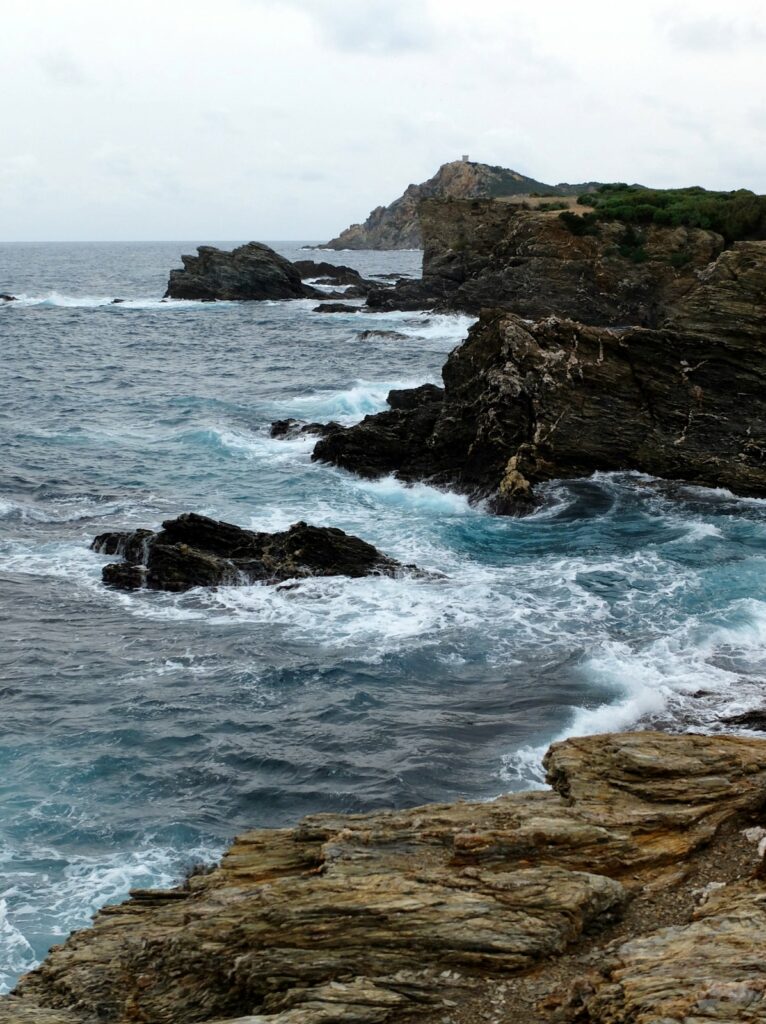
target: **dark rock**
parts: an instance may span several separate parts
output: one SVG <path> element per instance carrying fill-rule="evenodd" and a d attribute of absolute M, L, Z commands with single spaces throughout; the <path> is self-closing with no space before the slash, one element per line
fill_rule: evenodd
<path fill-rule="evenodd" d="M 444 398 L 444 388 L 428 383 L 412 389 L 394 389 L 390 391 L 386 399 L 388 404 L 392 409 L 413 410 L 432 402 L 442 402 Z"/>
<path fill-rule="evenodd" d="M 256 532 L 191 513 L 163 523 L 162 532 L 142 531 L 102 534 L 93 541 L 92 548 L 103 553 L 124 555 L 125 561 L 103 567 L 104 583 L 123 589 L 136 589 L 144 585 L 148 589 L 181 592 L 199 586 L 236 585 L 258 582 L 278 582 L 298 578 L 341 575 L 356 577 L 374 574 L 392 575 L 407 568 L 384 555 L 371 545 L 338 529 L 312 526 L 300 521 L 285 531 L 272 534 Z"/>
<path fill-rule="evenodd" d="M 0 301 L 8 302 L 17 301 L 17 299 L 15 296 L 8 294 L 0 294 Z"/>
<path fill-rule="evenodd" d="M 134 590 L 143 588 L 146 583 L 146 571 L 145 567 L 127 562 L 107 564 L 102 571 L 102 579 L 106 585 L 123 590 Z"/>
<path fill-rule="evenodd" d="M 327 262 L 319 262 L 311 260 L 294 261 L 293 266 L 297 269 L 302 279 L 317 279 L 322 283 L 329 283 L 341 285 L 357 285 L 368 284 L 357 270 L 347 266 L 334 264 Z"/>
<path fill-rule="evenodd" d="M 766 732 L 766 708 L 761 708 L 730 716 L 724 717 L 721 721 L 727 725 L 733 725 L 746 728 L 755 731 L 759 731 Z"/>
<path fill-rule="evenodd" d="M 184 270 L 171 270 L 166 296 L 178 299 L 211 300 L 273 300 L 314 297 L 321 293 L 302 284 L 299 272 L 292 263 L 262 243 L 250 242 L 231 251 L 225 251 L 209 246 L 198 247 L 198 256 L 182 256 Z"/>
<path fill-rule="evenodd" d="M 325 424 L 314 422 L 308 423 L 292 418 L 274 421 L 271 425 L 270 434 L 271 438 L 294 438 L 303 435 L 312 435 L 325 436 L 337 430 L 342 429 L 341 425 L 333 421 Z"/>
<path fill-rule="evenodd" d="M 685 300 L 678 302 L 675 316 L 661 329 L 610 330 L 551 317 L 532 323 L 502 311 L 485 311 L 465 342 L 451 353 L 443 369 L 444 399 L 383 412 L 319 441 L 313 456 L 369 477 L 392 473 L 404 480 L 422 479 L 456 488 L 476 499 L 489 498 L 495 511 L 506 513 L 527 510 L 536 500 L 534 486 L 549 479 L 585 476 L 597 471 L 632 470 L 755 496 L 766 496 L 766 330 L 766 242 L 747 242 L 723 253 Z"/>
<path fill-rule="evenodd" d="M 115 299 L 111 300 L 111 304 L 121 304 L 125 302 L 126 301 L 122 298 L 113 298 Z"/>
<path fill-rule="evenodd" d="M 342 303 L 334 303 L 321 303 L 313 309 L 313 312 L 322 313 L 358 313 L 361 307 Z"/>
<path fill-rule="evenodd" d="M 558 215 L 520 209 L 512 204 L 489 199 L 453 201 L 426 198 L 418 208 L 424 239 L 423 275 L 421 280 L 399 282 L 393 289 L 372 289 L 366 300 L 370 308 L 406 310 L 431 307 L 477 313 L 483 308 L 504 308 L 529 319 L 552 314 L 590 324 L 620 326 L 632 325 L 657 326 L 672 313 L 683 296 L 697 285 L 699 273 L 723 251 L 723 237 L 709 230 L 650 226 L 638 230 L 618 222 L 600 222 L 586 234 L 574 234 Z M 635 244 L 631 247 L 624 244 L 629 236 Z"/>
<path fill-rule="evenodd" d="M 358 337 L 359 340 L 369 340 L 378 338 L 401 341 L 402 340 L 408 340 L 408 336 L 399 332 L 391 330 L 373 329 L 370 329 L 359 332 Z"/>

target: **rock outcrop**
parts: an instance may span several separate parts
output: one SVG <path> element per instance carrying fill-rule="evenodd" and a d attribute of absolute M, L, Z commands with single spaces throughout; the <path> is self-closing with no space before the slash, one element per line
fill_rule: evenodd
<path fill-rule="evenodd" d="M 423 237 L 418 208 L 421 200 L 431 197 L 459 199 L 524 195 L 532 192 L 553 195 L 575 195 L 596 189 L 598 182 L 548 185 L 509 169 L 465 160 L 459 160 L 443 164 L 433 177 L 419 184 L 410 184 L 402 195 L 389 205 L 376 207 L 363 224 L 354 224 L 322 247 L 332 249 L 416 249 L 422 247 Z"/>
<path fill-rule="evenodd" d="M 585 234 L 576 233 L 582 221 L 574 214 L 563 220 L 559 214 L 525 210 L 505 202 L 489 200 L 451 201 L 431 199 L 421 202 L 419 210 L 425 243 L 422 280 L 401 282 L 392 289 L 373 290 L 368 297 L 369 306 L 379 309 L 414 309 L 429 306 L 475 313 L 484 307 L 505 308 L 529 319 L 553 314 L 591 324 L 656 326 L 671 313 L 683 296 L 697 284 L 697 275 L 723 250 L 724 239 L 714 232 L 698 229 L 660 227 L 634 228 L 615 221 L 589 225 Z"/>
<path fill-rule="evenodd" d="M 766 741 L 644 732 L 574 739 L 552 747 L 544 760 L 552 790 L 505 795 L 490 802 L 446 804 L 368 814 L 308 816 L 294 828 L 252 831 L 237 838 L 217 868 L 168 891 L 134 891 L 127 903 L 102 909 L 92 925 L 52 949 L 42 966 L 22 979 L 14 995 L 0 1000 L 0 1024 L 181 1024 L 381 1024 L 411 1021 L 575 1021 L 609 1024 L 675 1020 L 758 1021 L 766 1018 L 766 890 L 758 848 L 766 811 Z"/>
<path fill-rule="evenodd" d="M 595 471 L 634 470 L 757 496 L 766 496 L 766 338 L 766 242 L 748 242 L 726 251 L 704 274 L 696 289 L 677 304 L 674 316 L 660 329 L 614 330 L 551 317 L 532 323 L 501 311 L 485 311 L 465 342 L 451 354 L 443 370 L 445 389 L 443 401 L 430 394 L 412 408 L 381 413 L 320 440 L 313 456 L 370 477 L 393 472 L 403 480 L 422 480 L 455 487 L 477 498 L 490 498 L 497 511 L 521 511 L 535 501 L 534 485 L 545 480 L 586 475 Z"/>
<path fill-rule="evenodd" d="M 249 584 L 256 582 L 276 583 L 290 579 L 338 575 L 357 577 L 374 574 L 393 575 L 405 568 L 364 541 L 335 528 L 310 526 L 300 521 L 285 531 L 271 534 L 246 530 L 236 526 L 191 513 L 164 522 L 161 532 L 142 530 L 101 534 L 93 540 L 92 549 L 105 555 L 118 555 L 123 561 L 104 565 L 103 579 L 106 584 L 122 589 L 147 589 L 180 592 L 196 587 Z"/>
<path fill-rule="evenodd" d="M 227 252 L 212 246 L 199 246 L 197 256 L 182 255 L 183 270 L 171 270 L 165 297 L 178 299 L 211 300 L 273 300 L 318 297 L 321 293 L 303 284 L 299 270 L 288 260 L 263 243 L 251 242 Z"/>

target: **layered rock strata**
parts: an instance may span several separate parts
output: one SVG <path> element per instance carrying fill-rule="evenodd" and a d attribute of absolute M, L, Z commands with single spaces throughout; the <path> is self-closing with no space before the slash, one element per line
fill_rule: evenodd
<path fill-rule="evenodd" d="M 338 575 L 357 577 L 374 574 L 393 575 L 406 568 L 364 541 L 335 528 L 313 526 L 300 522 L 281 532 L 273 533 L 255 532 L 192 513 L 163 522 L 161 532 L 143 530 L 104 533 L 94 539 L 91 548 L 102 554 L 119 556 L 122 561 L 105 565 L 102 571 L 104 583 L 120 589 L 147 589 L 180 592 L 196 587 L 250 584 L 256 582 L 278 583 L 290 579 Z"/>
<path fill-rule="evenodd" d="M 577 1021 L 610 1023 L 661 1020 L 756 1021 L 766 1019 L 766 890 L 757 846 L 766 820 L 766 741 L 645 732 L 575 739 L 553 746 L 544 759 L 552 790 L 512 794 L 482 804 L 455 803 L 360 815 L 314 815 L 293 828 L 252 831 L 237 838 L 215 871 L 190 877 L 182 887 L 165 891 L 134 891 L 126 904 L 102 909 L 91 928 L 74 934 L 0 1002 L 0 1024 L 175 1024 L 207 1021 L 234 1024 L 376 1024 L 412 1021 Z M 694 886 L 707 878 L 704 892 L 695 897 Z"/>
<path fill-rule="evenodd" d="M 227 252 L 212 246 L 199 246 L 196 256 L 182 255 L 183 269 L 170 271 L 166 297 L 178 299 L 213 300 L 277 300 L 321 296 L 317 290 L 303 284 L 299 270 L 288 260 L 263 243 L 251 242 Z"/>
<path fill-rule="evenodd" d="M 443 371 L 445 396 L 412 394 L 413 408 L 386 411 L 328 435 L 317 444 L 313 456 L 369 477 L 393 473 L 406 481 L 421 480 L 457 488 L 478 499 L 489 498 L 498 512 L 522 511 L 536 501 L 534 486 L 546 480 L 587 475 L 595 471 L 633 470 L 759 496 L 766 495 L 766 272 L 766 242 L 746 242 L 726 251 L 702 274 L 696 288 L 676 304 L 674 316 L 660 329 L 613 330 L 550 317 L 532 323 L 501 311 L 485 311 L 465 342 L 449 356 Z"/>
<path fill-rule="evenodd" d="M 714 232 L 698 229 L 654 227 L 638 229 L 613 221 L 590 226 L 588 234 L 577 234 L 559 214 L 526 211 L 507 203 L 492 200 L 454 201 L 427 199 L 418 206 L 424 239 L 423 280 L 399 282 L 392 290 L 372 290 L 367 301 L 376 309 L 412 309 L 430 306 L 476 313 L 483 307 L 504 308 L 530 319 L 553 314 L 591 324 L 656 326 L 673 311 L 680 299 L 697 283 L 697 274 L 722 252 L 724 239 Z M 568 222 L 578 228 L 578 217 Z"/>

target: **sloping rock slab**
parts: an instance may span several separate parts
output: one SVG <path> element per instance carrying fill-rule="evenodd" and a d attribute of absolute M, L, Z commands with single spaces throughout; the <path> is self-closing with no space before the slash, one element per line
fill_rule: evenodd
<path fill-rule="evenodd" d="M 646 732 L 582 738 L 553 746 L 545 759 L 553 791 L 511 794 L 486 803 L 455 803 L 360 815 L 314 815 L 290 829 L 256 830 L 239 836 L 214 872 L 193 877 L 178 890 L 133 892 L 131 901 L 102 909 L 91 928 L 74 934 L 19 984 L 15 999 L 0 1001 L 0 1024 L 23 1021 L 33 1024 L 103 1024 L 250 1021 L 260 1024 L 397 1024 L 417 1018 L 443 1020 L 451 1001 L 494 978 L 546 967 L 545 960 L 563 953 L 585 933 L 618 916 L 627 898 L 649 887 L 672 889 L 690 856 L 713 838 L 722 825 L 762 811 L 766 798 L 766 741 Z M 707 995 L 739 1007 L 741 1012 L 711 1018 L 749 1021 L 762 970 L 766 889 L 755 879 L 732 904 L 712 904 L 686 938 L 668 932 L 622 949 L 577 996 L 591 1014 L 582 1020 L 603 1022 L 709 1019 L 703 1014 L 669 1012 L 671 997 L 688 975 L 671 978 L 670 962 L 689 964 L 689 992 L 702 991 L 705 975 L 729 987 Z M 649 1012 L 630 1016 L 636 1006 Z"/>
<path fill-rule="evenodd" d="M 276 583 L 290 579 L 323 576 L 395 575 L 407 567 L 384 555 L 371 545 L 337 528 L 311 526 L 303 522 L 296 523 L 286 531 L 271 534 L 246 530 L 237 526 L 192 513 L 163 522 L 163 530 L 157 533 L 146 530 L 100 534 L 90 546 L 99 553 L 122 556 L 123 561 L 106 565 L 103 570 L 103 582 L 120 589 L 147 589 L 180 592 L 196 587 L 247 584 L 258 582 Z"/>

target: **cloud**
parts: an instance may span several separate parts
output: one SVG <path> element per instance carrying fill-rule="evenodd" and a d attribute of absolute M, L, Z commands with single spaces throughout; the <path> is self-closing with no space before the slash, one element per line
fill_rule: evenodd
<path fill-rule="evenodd" d="M 325 41 L 339 51 L 371 55 L 385 55 L 432 50 L 436 40 L 436 32 L 423 0 L 255 0 L 255 2 L 281 9 L 290 7 L 301 12 L 311 19 Z"/>
<path fill-rule="evenodd" d="M 38 56 L 38 62 L 46 77 L 54 84 L 75 87 L 80 87 L 86 85 L 88 80 L 81 65 L 68 53 L 63 50 L 50 50 Z"/>
<path fill-rule="evenodd" d="M 762 26 L 752 21 L 726 20 L 713 16 L 674 23 L 667 32 L 669 40 L 678 48 L 695 52 L 726 52 L 763 44 L 766 39 L 766 32 Z"/>

